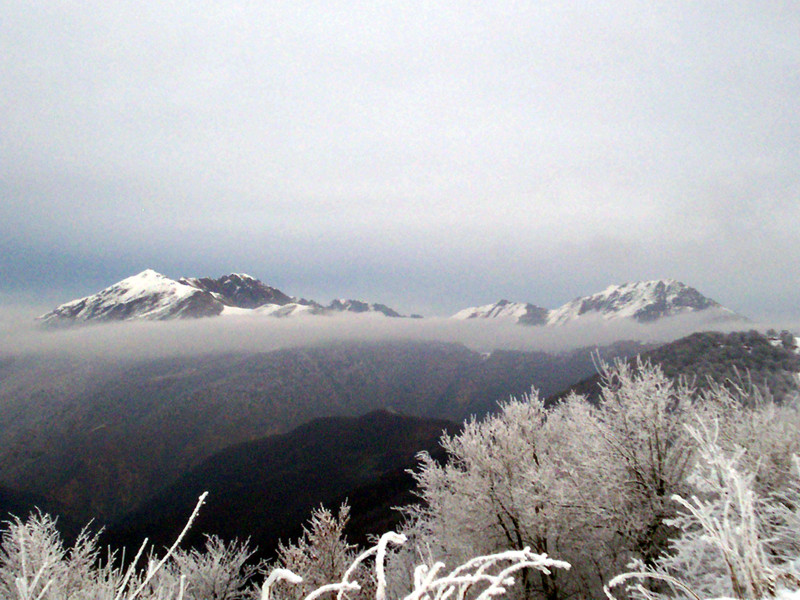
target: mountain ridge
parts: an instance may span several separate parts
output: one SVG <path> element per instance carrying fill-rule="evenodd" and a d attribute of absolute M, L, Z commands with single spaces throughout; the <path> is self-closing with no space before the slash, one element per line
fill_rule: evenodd
<path fill-rule="evenodd" d="M 209 277 L 197 278 L 179 278 L 178 282 L 213 294 L 227 306 L 232 306 L 247 309 L 252 309 L 267 304 L 285 305 L 290 303 L 294 300 L 276 288 L 272 287 L 249 275 L 241 273 L 234 273 L 215 279 Z"/>
<path fill-rule="evenodd" d="M 342 313 L 372 313 L 394 318 L 404 317 L 400 313 L 383 304 L 351 299 L 338 299 L 325 306 L 315 301 L 293 297 L 247 274 L 233 273 L 215 279 L 208 277 L 171 279 L 151 269 L 146 270 L 124 279 L 94 294 L 67 302 L 38 317 L 38 321 L 46 325 L 60 326 L 91 322 L 139 320 L 164 320 L 221 316 L 259 315 L 277 317 L 295 316 L 304 314 L 323 315 Z"/>
<path fill-rule="evenodd" d="M 682 378 L 698 390 L 706 390 L 716 385 L 747 388 L 752 385 L 767 396 L 781 402 L 799 391 L 797 375 L 800 371 L 800 339 L 787 331 L 762 333 L 756 330 L 725 333 L 713 331 L 697 332 L 641 353 L 639 359 L 628 359 L 634 368 L 638 369 L 640 361 L 659 365 L 666 376 L 676 381 Z M 599 399 L 603 382 L 602 374 L 597 373 L 545 399 L 548 405 L 559 401 L 572 392 L 584 395 L 592 401 Z"/>
<path fill-rule="evenodd" d="M 455 313 L 451 318 L 460 320 L 473 319 L 502 319 L 515 320 L 518 324 L 556 326 L 598 317 L 604 320 L 631 319 L 640 323 L 651 323 L 661 318 L 704 311 L 715 320 L 744 319 L 715 301 L 705 296 L 694 288 L 674 279 L 652 280 L 610 285 L 601 292 L 577 298 L 554 309 L 548 309 L 527 303 L 518 303 L 501 300 L 494 304 L 467 308 Z"/>
<path fill-rule="evenodd" d="M 171 279 L 150 269 L 122 280 L 94 294 L 65 303 L 37 318 L 45 325 L 69 325 L 90 322 L 137 320 L 164 320 L 222 316 L 261 316 L 280 317 L 350 313 L 357 314 L 369 313 L 391 318 L 400 318 L 405 316 L 384 304 L 344 298 L 335 299 L 326 306 L 316 301 L 292 296 L 247 274 L 233 273 L 214 279 L 210 277 Z M 528 302 L 513 302 L 503 299 L 493 304 L 464 308 L 450 317 L 455 320 L 496 319 L 534 326 L 557 326 L 594 319 L 605 321 L 625 319 L 641 323 L 652 323 L 662 318 L 691 313 L 702 313 L 709 321 L 746 320 L 738 314 L 705 296 L 696 289 L 674 279 L 652 280 L 610 285 L 600 292 L 576 298 L 552 310 Z"/>

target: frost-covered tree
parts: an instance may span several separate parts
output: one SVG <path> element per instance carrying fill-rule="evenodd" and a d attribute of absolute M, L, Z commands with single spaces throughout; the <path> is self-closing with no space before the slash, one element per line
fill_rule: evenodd
<path fill-rule="evenodd" d="M 6 525 L 0 546 L 0 597 L 24 600 L 84 597 L 113 598 L 121 579 L 121 573 L 110 566 L 110 560 L 106 560 L 104 565 L 99 564 L 99 549 L 97 536 L 84 528 L 71 548 L 65 546 L 57 529 L 55 519 L 48 515 L 39 512 L 31 514 L 25 522 L 16 517 Z"/>
<path fill-rule="evenodd" d="M 279 590 L 282 598 L 303 598 L 312 591 L 322 586 L 340 581 L 356 555 L 354 546 L 346 541 L 344 531 L 349 519 L 350 506 L 344 502 L 336 515 L 323 506 L 312 511 L 308 524 L 304 526 L 302 535 L 295 543 L 278 545 L 278 557 L 274 567 L 290 571 L 303 579 L 301 584 Z"/>
<path fill-rule="evenodd" d="M 664 547 L 671 530 L 665 521 L 676 514 L 672 496 L 685 490 L 687 476 L 691 467 L 695 445 L 684 426 L 694 417 L 693 390 L 683 382 L 676 382 L 666 377 L 659 366 L 638 360 L 634 364 L 620 361 L 602 370 L 602 391 L 598 408 L 585 423 L 586 433 L 592 439 L 592 453 L 577 465 L 587 484 L 587 491 L 595 498 L 596 516 L 604 522 L 605 527 L 617 533 L 624 547 L 642 558 L 647 564 L 652 563 Z"/>
<path fill-rule="evenodd" d="M 183 589 L 183 598 L 187 600 L 241 600 L 251 595 L 253 578 L 258 572 L 258 565 L 249 560 L 253 554 L 247 543 L 236 540 L 227 543 L 217 536 L 207 536 L 203 549 L 176 550 L 171 559 L 155 577 L 152 585 L 152 589 Z"/>
<path fill-rule="evenodd" d="M 785 488 L 793 478 L 793 457 L 800 454 L 800 402 L 796 395 L 786 397 L 777 402 L 745 378 L 735 382 L 728 382 L 724 385 L 712 385 L 700 401 L 707 409 L 706 414 L 707 420 L 714 419 L 718 424 L 717 444 L 726 452 L 733 453 L 742 448 L 741 468 L 753 474 L 753 489 L 760 495 L 767 495 L 772 491 Z"/>
<path fill-rule="evenodd" d="M 450 456 L 446 464 L 440 464 L 426 453 L 420 454 L 420 467 L 414 474 L 423 504 L 410 509 L 414 524 L 414 538 L 434 559 L 452 563 L 462 562 L 477 554 L 489 554 L 503 550 L 529 547 L 535 552 L 544 554 L 552 551 L 558 528 L 557 477 L 553 455 L 559 446 L 547 426 L 547 411 L 537 393 L 533 393 L 518 400 L 514 399 L 502 404 L 498 413 L 480 421 L 473 419 L 466 423 L 460 434 L 442 437 L 441 444 Z M 548 598 L 560 598 L 558 574 L 525 570 L 522 574 L 522 587 L 528 597 L 536 593 Z"/>
<path fill-rule="evenodd" d="M 792 481 L 786 487 L 763 496 L 756 491 L 755 474 L 746 470 L 745 449 L 726 451 L 719 445 L 720 431 L 717 422 L 701 423 L 687 429 L 699 445 L 699 457 L 690 477 L 691 496 L 673 498 L 681 510 L 671 522 L 678 530 L 667 551 L 650 568 L 637 560 L 631 565 L 632 571 L 616 577 L 609 583 L 609 588 L 625 585 L 632 596 L 649 600 L 672 598 L 734 598 L 738 600 L 757 600 L 774 597 L 783 589 L 797 589 L 800 585 L 800 461 L 795 457 L 796 472 Z M 640 581 L 661 581 L 665 585 L 657 592 L 643 587 Z"/>
<path fill-rule="evenodd" d="M 601 592 L 603 582 L 636 555 L 651 564 L 666 545 L 671 529 L 666 523 L 677 508 L 669 498 L 685 489 L 695 445 L 683 426 L 694 413 L 691 388 L 668 379 L 657 366 L 640 362 L 633 365 L 621 362 L 604 369 L 600 405 L 592 407 L 582 396 L 570 395 L 557 406 L 548 410 L 536 393 L 501 404 L 499 412 L 481 421 L 471 420 L 458 435 L 441 438 L 450 460 L 441 465 L 424 453 L 415 475 L 423 505 L 410 510 L 411 522 L 407 531 L 427 560 L 463 561 L 470 556 L 529 545 L 534 551 L 564 558 L 574 565 L 569 574 L 522 573 L 525 596 L 546 598 L 591 597 Z"/>

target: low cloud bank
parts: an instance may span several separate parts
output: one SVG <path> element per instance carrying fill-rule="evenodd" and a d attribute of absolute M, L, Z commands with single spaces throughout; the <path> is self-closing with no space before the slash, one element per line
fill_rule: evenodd
<path fill-rule="evenodd" d="M 462 321 L 444 318 L 394 319 L 377 315 L 347 314 L 332 316 L 304 316 L 281 319 L 261 316 L 221 317 L 181 321 L 108 323 L 53 330 L 43 328 L 33 320 L 35 309 L 19 307 L 0 309 L 0 352 L 7 355 L 47 353 L 56 353 L 99 358 L 152 357 L 227 352 L 255 352 L 276 350 L 280 348 L 322 345 L 339 342 L 374 342 L 398 340 L 460 343 L 477 351 L 506 350 L 535 350 L 559 352 L 579 347 L 606 345 L 619 340 L 637 340 L 645 342 L 665 342 L 699 331 L 712 329 L 724 331 L 772 327 L 776 325 L 736 321 L 710 323 L 707 315 L 698 313 L 673 317 L 648 325 L 625 321 L 587 320 L 557 327 L 531 327 L 498 320 L 474 320 Z"/>

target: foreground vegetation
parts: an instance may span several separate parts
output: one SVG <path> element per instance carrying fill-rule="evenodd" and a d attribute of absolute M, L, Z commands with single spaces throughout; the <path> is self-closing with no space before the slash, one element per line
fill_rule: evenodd
<path fill-rule="evenodd" d="M 756 600 L 786 593 L 800 586 L 800 413 L 796 397 L 776 404 L 753 387 L 711 385 L 700 391 L 666 377 L 656 365 L 620 363 L 605 369 L 600 403 L 592 403 L 574 393 L 549 410 L 536 393 L 504 403 L 496 415 L 466 423 L 461 433 L 441 439 L 450 459 L 443 464 L 423 453 L 415 478 L 423 504 L 407 508 L 403 531 L 385 534 L 374 547 L 360 554 L 345 541 L 346 505 L 336 515 L 323 508 L 315 511 L 301 539 L 281 547 L 273 563 L 252 564 L 247 543 L 209 537 L 204 550 L 181 551 L 175 547 L 161 557 L 123 561 L 100 551 L 95 537 L 85 533 L 72 548 L 64 548 L 52 518 L 40 514 L 11 523 L 4 532 L 0 552 L 0 597 L 28 600 L 65 598 L 179 598 L 231 600 L 242 598 L 449 598 L 502 596 L 552 600 L 609 596 L 647 599 L 724 597 Z"/>

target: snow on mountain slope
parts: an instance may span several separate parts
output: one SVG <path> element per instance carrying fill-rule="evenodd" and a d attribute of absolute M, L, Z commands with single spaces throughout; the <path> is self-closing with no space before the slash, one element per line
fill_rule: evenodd
<path fill-rule="evenodd" d="M 598 315 L 605 319 L 630 318 L 640 322 L 651 322 L 663 317 L 715 308 L 734 315 L 732 311 L 725 309 L 716 302 L 704 296 L 695 289 L 673 279 L 663 279 L 615 285 L 611 285 L 601 292 L 589 296 L 578 298 L 550 312 L 547 322 L 550 326 L 576 321 L 586 315 Z"/>
<path fill-rule="evenodd" d="M 375 303 L 368 303 L 357 300 L 346 299 L 336 299 L 327 306 L 323 306 L 315 302 L 306 300 L 293 301 L 283 305 L 275 304 L 267 304 L 251 310 L 231 307 L 226 307 L 222 312 L 222 316 L 244 316 L 242 315 L 284 317 L 306 315 L 329 315 L 337 313 L 378 314 L 388 317 L 403 317 L 401 315 L 386 305 Z"/>
<path fill-rule="evenodd" d="M 356 300 L 334 300 L 327 308 L 312 300 L 294 298 L 246 274 L 235 273 L 217 278 L 182 278 L 176 281 L 149 269 L 123 280 L 95 294 L 63 304 L 38 319 L 46 325 L 67 325 L 92 321 L 156 320 L 213 316 L 258 316 L 281 317 L 304 315 L 334 314 L 344 312 L 381 314 L 388 317 L 401 317 L 399 313 L 382 304 L 370 304 Z"/>
<path fill-rule="evenodd" d="M 493 304 L 467 308 L 453 315 L 452 318 L 463 320 L 480 318 L 485 319 L 491 319 L 495 318 L 513 320 L 519 324 L 537 325 L 544 324 L 547 319 L 549 311 L 547 309 L 528 303 L 514 303 L 507 300 L 501 300 Z"/>
<path fill-rule="evenodd" d="M 339 312 L 368 313 L 379 313 L 389 317 L 402 317 L 399 313 L 383 304 L 375 303 L 367 303 L 362 301 L 349 299 L 336 299 L 328 306 L 328 310 Z"/>
<path fill-rule="evenodd" d="M 305 315 L 313 315 L 324 314 L 325 309 L 314 303 L 306 303 L 290 302 L 286 304 L 265 304 L 254 309 L 226 306 L 221 313 L 221 316 L 227 317 L 234 316 L 244 316 L 257 317 L 261 316 L 278 317 L 285 317 Z"/>
<path fill-rule="evenodd" d="M 49 324 L 89 321 L 117 321 L 138 319 L 153 320 L 208 316 L 217 315 L 222 311 L 223 303 L 211 293 L 173 280 L 155 271 L 149 269 L 127 278 L 95 294 L 60 305 L 52 311 L 39 317 L 42 322 Z"/>
<path fill-rule="evenodd" d="M 510 319 L 522 324 L 554 326 L 598 317 L 606 320 L 621 319 L 632 319 L 643 323 L 652 322 L 664 317 L 692 312 L 707 311 L 709 318 L 715 320 L 741 318 L 733 312 L 701 294 L 695 289 L 673 279 L 663 279 L 610 286 L 601 292 L 571 301 L 556 309 L 548 310 L 528 303 L 514 303 L 502 300 L 494 304 L 464 309 L 453 315 L 453 319 Z"/>

